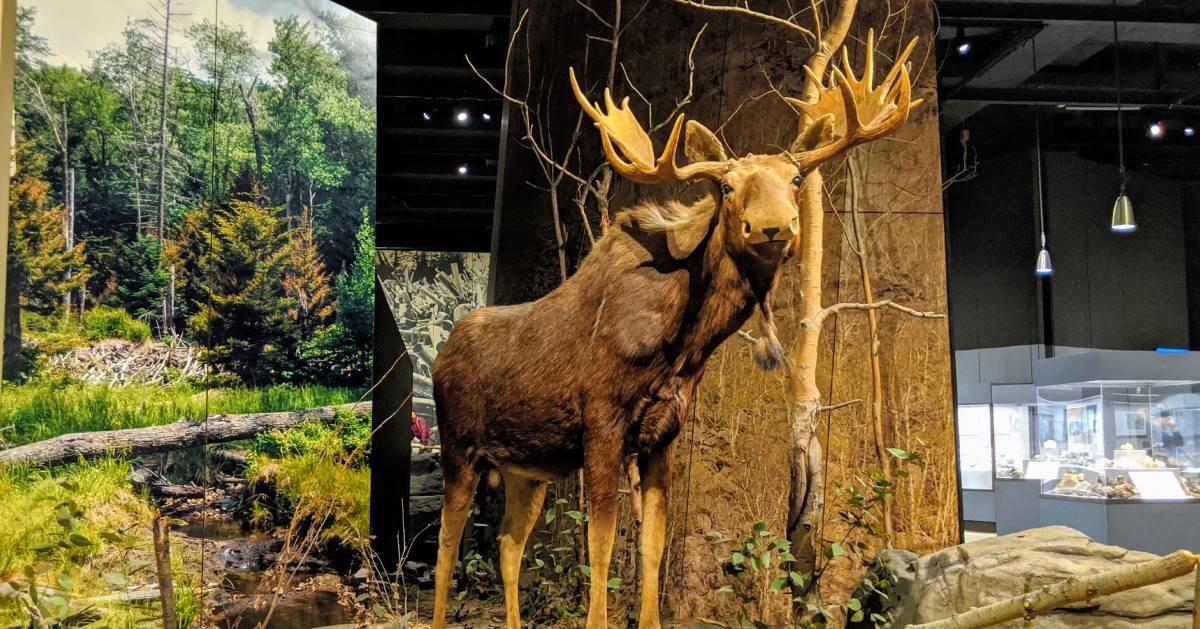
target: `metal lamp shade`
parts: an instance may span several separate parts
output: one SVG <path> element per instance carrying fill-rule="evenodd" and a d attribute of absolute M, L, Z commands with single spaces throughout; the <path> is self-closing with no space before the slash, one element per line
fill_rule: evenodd
<path fill-rule="evenodd" d="M 1044 246 L 1038 254 L 1035 270 L 1035 275 L 1041 277 L 1046 277 L 1052 275 L 1054 271 L 1052 265 L 1049 252 Z"/>
<path fill-rule="evenodd" d="M 1126 194 L 1121 194 L 1114 204 L 1112 213 L 1111 226 L 1111 231 L 1122 233 L 1135 231 L 1137 227 L 1131 201 Z"/>

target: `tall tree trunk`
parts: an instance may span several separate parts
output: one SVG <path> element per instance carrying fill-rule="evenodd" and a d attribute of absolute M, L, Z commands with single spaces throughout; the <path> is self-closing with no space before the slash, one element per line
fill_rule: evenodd
<path fill-rule="evenodd" d="M 879 313 L 875 310 L 868 310 L 869 354 L 872 387 L 870 408 L 876 454 L 884 479 L 892 482 L 891 459 L 887 452 L 883 424 L 882 382 L 878 320 Z M 860 210 L 861 190 L 863 183 L 856 157 L 852 155 L 847 158 L 848 174 L 846 193 L 846 202 L 850 211 L 852 235 L 855 240 L 854 251 L 858 260 L 864 302 L 873 303 L 875 299 L 869 268 L 865 231 Z M 887 547 L 891 547 L 894 537 L 893 513 L 894 509 L 894 495 L 888 494 L 883 497 L 882 514 Z"/>
<path fill-rule="evenodd" d="M 74 246 L 75 216 L 75 172 L 73 168 L 67 168 L 65 172 L 65 189 L 64 204 L 65 208 L 63 221 L 64 253 L 70 253 Z M 72 292 L 69 287 L 63 294 L 64 317 L 69 318 L 71 314 L 72 298 Z M 69 283 L 72 277 L 72 270 L 68 268 L 65 273 L 65 280 Z"/>
<path fill-rule="evenodd" d="M 251 84 L 248 90 L 239 85 L 239 89 L 244 106 L 246 118 L 250 127 L 255 154 L 256 180 L 256 186 L 261 187 L 264 179 L 264 154 L 255 111 L 251 98 L 257 83 L 257 77 Z"/>
<path fill-rule="evenodd" d="M 158 212 L 158 232 L 160 264 L 165 264 L 165 228 L 167 137 L 167 105 L 169 74 L 169 49 L 172 0 L 165 0 L 161 80 L 159 110 L 159 117 Z M 173 335 L 174 303 L 171 285 L 164 291 L 162 333 L 166 335 Z"/>
<path fill-rule="evenodd" d="M 823 177 L 817 169 L 807 176 L 804 184 L 801 211 L 802 228 L 801 245 L 801 318 L 800 333 L 792 348 L 788 382 L 789 418 L 791 433 L 789 514 L 787 522 L 787 531 L 798 572 L 810 576 L 816 564 L 818 544 L 817 534 L 824 501 L 824 481 L 821 446 L 816 431 L 822 396 L 815 380 L 821 329 L 818 315 L 821 311 L 824 213 L 823 202 Z M 793 588 L 795 596 L 802 597 L 797 603 L 797 614 L 802 613 L 804 608 L 803 597 L 807 597 L 813 584 L 809 582 Z"/>

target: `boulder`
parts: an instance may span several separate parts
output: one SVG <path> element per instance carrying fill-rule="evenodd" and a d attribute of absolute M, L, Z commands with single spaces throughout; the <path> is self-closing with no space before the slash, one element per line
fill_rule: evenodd
<path fill-rule="evenodd" d="M 1097 543 L 1077 530 L 1061 526 L 1048 526 L 959 545 L 922 557 L 900 550 L 883 551 L 872 569 L 876 579 L 888 577 L 896 628 L 933 621 L 1059 582 L 1073 576 L 1089 575 L 1156 558 L 1153 554 Z M 1094 599 L 1038 616 L 1033 625 L 1039 629 L 1133 629 L 1189 629 L 1192 625 L 1192 611 L 1195 582 L 1191 574 L 1165 582 Z M 864 598 L 871 612 L 884 608 L 877 595 Z M 1004 629 L 1020 629 L 1025 626 L 1023 620 L 998 625 Z"/>

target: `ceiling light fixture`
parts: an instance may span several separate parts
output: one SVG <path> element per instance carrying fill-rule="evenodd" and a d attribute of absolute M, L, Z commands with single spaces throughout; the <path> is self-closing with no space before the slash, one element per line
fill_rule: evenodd
<path fill-rule="evenodd" d="M 956 50 L 960 56 L 966 56 L 971 52 L 972 46 L 970 40 L 966 38 L 964 28 L 960 26 L 957 31 L 954 41 L 956 44 Z"/>
<path fill-rule="evenodd" d="M 1196 134 L 1195 128 L 1191 126 L 1188 126 L 1183 129 L 1183 133 L 1185 137 L 1194 137 Z"/>
<path fill-rule="evenodd" d="M 470 121 L 470 114 L 466 111 L 459 111 L 455 117 L 458 122 L 464 124 Z"/>
<path fill-rule="evenodd" d="M 1148 129 L 1148 134 L 1151 139 L 1160 139 L 1164 136 L 1165 132 L 1164 124 L 1161 122 L 1155 122 L 1150 125 Z"/>
<path fill-rule="evenodd" d="M 432 115 L 428 112 L 422 112 L 421 116 L 422 116 L 423 120 L 428 121 L 432 120 Z"/>
<path fill-rule="evenodd" d="M 1037 196 L 1041 247 L 1037 256 L 1034 274 L 1039 277 L 1050 277 L 1054 272 L 1047 246 L 1045 229 L 1043 185 L 1042 156 L 1040 128 L 1040 102 L 1035 101 L 1034 105 L 1035 125 L 1035 147 Z M 1037 72 L 1036 39 L 1030 39 L 1034 74 Z"/>
<path fill-rule="evenodd" d="M 1117 123 L 1120 185 L 1119 195 L 1113 205 L 1110 227 L 1114 233 L 1127 233 L 1135 231 L 1137 227 L 1131 200 L 1127 194 L 1127 176 L 1124 150 L 1120 61 L 1117 0 L 1113 0 L 1113 34 L 1114 70 L 1116 87 Z"/>
<path fill-rule="evenodd" d="M 458 166 L 456 171 L 458 175 L 463 176 L 467 175 L 469 172 L 468 166 L 464 164 Z"/>
<path fill-rule="evenodd" d="M 491 119 L 492 118 L 490 114 L 485 112 L 481 116 L 484 121 L 490 121 Z"/>

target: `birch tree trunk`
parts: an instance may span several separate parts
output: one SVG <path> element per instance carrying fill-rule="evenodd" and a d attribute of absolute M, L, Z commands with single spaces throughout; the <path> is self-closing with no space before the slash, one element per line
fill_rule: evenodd
<path fill-rule="evenodd" d="M 169 73 L 169 49 L 172 0 L 165 0 L 162 61 L 159 120 L 158 209 L 158 232 L 160 263 L 165 264 L 165 227 L 167 136 L 167 104 Z M 164 336 L 173 335 L 174 303 L 173 284 L 164 290 L 162 332 Z"/>

